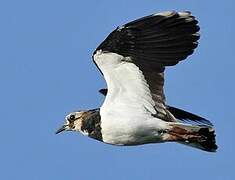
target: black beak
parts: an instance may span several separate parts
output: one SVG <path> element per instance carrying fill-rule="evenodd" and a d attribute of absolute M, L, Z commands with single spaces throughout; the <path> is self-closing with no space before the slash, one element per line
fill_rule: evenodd
<path fill-rule="evenodd" d="M 61 132 L 66 130 L 66 125 L 63 125 L 62 127 L 57 130 L 55 134 L 61 133 Z"/>

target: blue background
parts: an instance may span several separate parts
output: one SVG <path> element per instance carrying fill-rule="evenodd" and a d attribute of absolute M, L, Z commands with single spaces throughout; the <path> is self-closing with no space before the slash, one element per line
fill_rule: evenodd
<path fill-rule="evenodd" d="M 231 0 L 222 1 L 148 0 L 141 1 L 133 0 L 102 0 L 98 1 L 58 0 L 8 0 L 0 2 L 0 81 L 1 85 L 0 102 L 0 113 L 1 117 L 0 132 L 0 178 L 7 180 L 15 179 L 36 180 L 62 180 L 66 179 L 71 180 L 79 179 L 83 180 L 102 179 L 122 180 L 139 179 L 155 180 L 160 179 L 188 179 L 192 180 L 207 179 L 219 180 L 223 179 L 230 180 L 235 178 L 234 135 L 235 118 L 234 101 L 235 82 L 234 77 L 234 53 L 235 29 L 234 11 L 235 3 Z M 165 90 L 168 103 L 208 118 L 214 123 L 217 131 L 217 140 L 219 148 L 217 153 L 209 153 L 173 143 L 156 144 L 132 147 L 115 147 L 98 142 L 83 136 L 78 133 L 65 133 L 58 135 L 54 134 L 55 130 L 64 123 L 64 118 L 67 113 L 79 109 L 88 109 L 101 106 L 104 98 L 97 92 L 99 88 L 105 87 L 105 83 L 91 59 L 92 52 L 105 37 L 117 26 L 140 17 L 165 10 L 191 10 L 200 22 L 201 30 L 200 44 L 193 56 L 175 67 L 167 68 Z"/>

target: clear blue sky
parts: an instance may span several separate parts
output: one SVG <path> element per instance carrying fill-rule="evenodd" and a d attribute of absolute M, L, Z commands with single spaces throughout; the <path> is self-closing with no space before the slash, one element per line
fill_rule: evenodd
<path fill-rule="evenodd" d="M 59 0 L 7 0 L 0 2 L 0 81 L 1 85 L 0 102 L 0 113 L 1 117 L 0 132 L 0 179 L 11 180 L 15 179 L 34 180 L 75 180 L 108 179 L 117 180 L 144 179 L 148 180 L 169 179 L 188 179 L 192 180 L 207 179 L 219 180 L 223 179 L 230 180 L 235 178 L 234 166 L 235 158 L 234 153 L 235 143 L 234 139 L 235 115 L 234 104 L 235 80 L 234 31 L 235 27 L 234 12 L 235 3 L 231 0 L 223 1 L 213 1 L 197 0 L 193 1 L 177 0 L 146 0 L 142 1 L 132 0 L 99 0 L 88 0 L 84 1 L 72 0 L 63 1 Z M 105 82 L 92 62 L 91 57 L 93 51 L 100 42 L 117 26 L 140 17 L 165 10 L 190 10 L 199 20 L 201 28 L 201 35 L 200 44 L 193 56 L 173 68 L 167 69 L 165 91 L 168 103 L 208 118 L 213 122 L 217 131 L 218 152 L 213 154 L 171 143 L 147 145 L 132 147 L 116 147 L 100 143 L 76 133 L 65 133 L 58 135 L 54 134 L 55 130 L 62 124 L 67 113 L 74 110 L 98 107 L 102 104 L 103 98 L 97 91 L 105 86 Z"/>

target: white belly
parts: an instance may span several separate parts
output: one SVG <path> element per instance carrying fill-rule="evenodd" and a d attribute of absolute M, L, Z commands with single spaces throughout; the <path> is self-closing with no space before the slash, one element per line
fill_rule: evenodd
<path fill-rule="evenodd" d="M 103 141 L 106 143 L 117 145 L 134 145 L 150 143 L 157 142 L 161 142 L 161 132 L 162 130 L 167 128 L 167 124 L 165 122 L 155 118 L 149 117 L 148 119 L 144 118 L 139 119 L 139 117 L 126 118 L 122 117 L 115 119 L 114 116 L 106 116 L 106 118 L 113 118 L 111 119 L 102 119 L 100 120 L 104 123 L 101 124 Z M 105 123 L 108 122 L 109 120 L 109 123 Z"/>

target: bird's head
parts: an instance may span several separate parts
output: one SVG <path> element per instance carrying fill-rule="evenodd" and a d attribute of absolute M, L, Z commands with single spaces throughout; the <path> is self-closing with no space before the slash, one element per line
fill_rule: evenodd
<path fill-rule="evenodd" d="M 66 116 L 64 125 L 56 131 L 56 135 L 57 134 L 63 131 L 80 131 L 81 133 L 81 129 L 84 118 L 86 114 L 86 111 L 76 111 L 78 112 L 74 112 L 70 113 Z"/>

